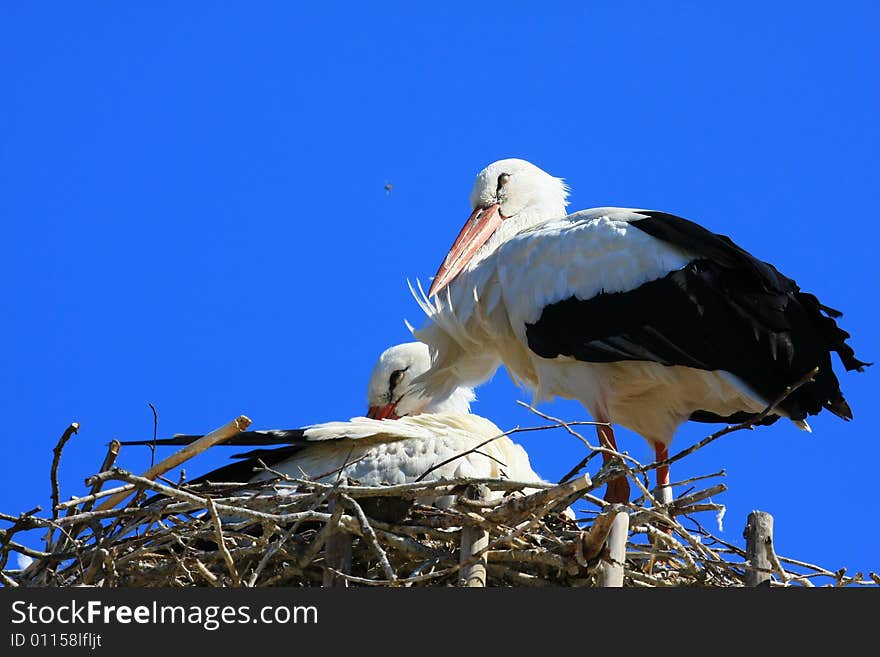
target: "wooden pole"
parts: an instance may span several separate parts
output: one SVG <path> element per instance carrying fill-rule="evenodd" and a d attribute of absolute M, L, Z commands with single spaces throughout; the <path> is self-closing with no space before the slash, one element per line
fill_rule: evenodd
<path fill-rule="evenodd" d="M 602 513 L 613 515 L 613 519 L 606 541 L 608 548 L 608 561 L 604 561 L 599 571 L 599 587 L 622 587 L 624 582 L 624 569 L 626 554 L 626 543 L 629 531 L 629 515 L 624 506 L 619 504 L 607 505 Z"/>
<path fill-rule="evenodd" d="M 486 553 L 489 543 L 489 532 L 481 527 L 471 526 L 464 526 L 461 531 L 460 563 L 471 562 L 463 566 L 460 572 L 459 586 L 466 587 L 485 587 L 487 580 L 487 558 Z M 488 487 L 480 486 L 468 486 L 465 494 L 468 499 L 475 500 L 485 500 L 488 496 Z M 479 558 L 473 559 L 476 554 L 480 554 Z"/>
<path fill-rule="evenodd" d="M 745 578 L 746 586 L 755 587 L 766 583 L 768 585 L 771 578 L 773 545 L 773 517 L 768 513 L 760 511 L 754 511 L 749 514 L 744 533 L 748 563 L 752 567 L 746 571 Z M 753 570 L 758 567 L 763 570 Z"/>

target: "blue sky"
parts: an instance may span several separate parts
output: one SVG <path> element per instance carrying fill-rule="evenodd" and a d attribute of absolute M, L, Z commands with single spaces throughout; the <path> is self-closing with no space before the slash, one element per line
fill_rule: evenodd
<path fill-rule="evenodd" d="M 6 248 L 0 266 L 5 304 L 0 330 L 1 511 L 14 514 L 41 503 L 48 510 L 50 450 L 71 420 L 83 427 L 64 452 L 61 471 L 62 497 L 83 491 L 82 479 L 97 469 L 109 440 L 152 436 L 151 401 L 158 408 L 161 434 L 206 432 L 245 412 L 259 428 L 291 427 L 363 413 L 367 376 L 379 351 L 409 337 L 402 320 L 422 321 L 404 280 L 431 277 L 467 215 L 471 178 L 487 163 L 503 157 L 527 158 L 572 185 L 572 210 L 602 205 L 657 208 L 687 217 L 731 237 L 846 314 L 842 321 L 861 359 L 878 361 L 877 258 L 878 159 L 877 10 L 871 3 L 542 3 L 473 3 L 298 6 L 294 3 L 80 3 L 4 3 L 0 13 L 0 212 Z M 879 570 L 876 499 L 878 369 L 840 376 L 856 419 L 812 418 L 812 436 L 783 425 L 728 436 L 673 468 L 673 480 L 727 468 L 730 491 L 716 499 L 729 505 L 722 537 L 739 543 L 747 513 L 756 508 L 775 514 L 778 551 L 834 569 Z M 504 428 L 537 423 L 513 401 L 527 398 L 501 370 L 480 392 L 476 410 Z M 539 473 L 556 479 L 582 456 L 578 442 L 562 433 L 521 436 Z M 150 463 L 147 450 L 125 450 L 118 464 L 139 472 Z M 191 476 L 222 463 L 227 453 L 219 449 L 187 465 Z M 679 432 L 673 452 L 707 434 L 711 426 L 692 425 Z M 541 407 L 566 419 L 587 419 L 578 405 L 566 402 Z M 620 437 L 621 447 L 648 461 L 647 444 L 631 434 Z"/>

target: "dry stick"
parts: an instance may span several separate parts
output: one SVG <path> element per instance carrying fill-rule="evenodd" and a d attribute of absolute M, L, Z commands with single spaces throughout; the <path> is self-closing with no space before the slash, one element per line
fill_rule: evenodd
<path fill-rule="evenodd" d="M 393 496 L 409 499 L 413 498 L 442 496 L 472 484 L 486 484 L 491 490 L 502 491 L 516 491 L 524 488 L 543 489 L 554 488 L 554 484 L 532 481 L 520 481 L 508 479 L 486 478 L 469 478 L 445 479 L 436 481 L 418 482 L 381 486 L 360 486 L 328 484 L 305 479 L 292 478 L 288 477 L 286 481 L 298 484 L 305 492 L 310 489 L 321 490 L 334 490 L 356 498 Z"/>
<path fill-rule="evenodd" d="M 108 450 L 100 467 L 100 471 L 105 471 L 111 468 L 119 454 L 120 444 L 119 440 L 112 440 L 108 446 Z M 80 511 L 89 511 L 93 508 L 94 502 L 104 482 L 96 482 L 91 488 L 89 494 L 84 502 Z M 70 535 L 75 538 L 79 535 L 86 526 L 86 523 L 82 523 L 71 526 Z M 73 505 L 67 504 L 56 504 L 57 509 L 70 508 L 68 514 L 74 513 Z"/>
<path fill-rule="evenodd" d="M 564 483 L 579 473 L 589 462 L 593 458 L 598 454 L 598 452 L 592 451 L 575 466 L 561 478 L 559 479 L 557 483 Z"/>
<path fill-rule="evenodd" d="M 304 571 L 313 561 L 327 540 L 337 528 L 341 521 L 343 516 L 343 507 L 339 505 L 331 509 L 332 513 L 316 536 L 311 542 L 305 551 L 301 554 L 297 560 L 296 566 L 300 571 Z M 300 522 L 296 522 L 291 529 L 300 525 Z M 280 541 L 276 550 L 282 550 Z"/>
<path fill-rule="evenodd" d="M 708 498 L 725 492 L 728 488 L 725 484 L 719 483 L 703 490 L 679 498 L 673 501 L 670 505 L 671 509 L 680 509 L 684 508 Z"/>
<path fill-rule="evenodd" d="M 432 466 L 420 474 L 414 481 L 419 482 L 423 480 L 427 475 L 441 467 L 466 456 L 473 453 L 479 453 L 499 463 L 502 467 L 506 467 L 506 464 L 502 463 L 493 457 L 478 451 L 479 449 L 487 444 L 507 435 L 502 433 L 483 441 L 474 447 L 444 460 Z"/>
<path fill-rule="evenodd" d="M 688 516 L 695 513 L 713 511 L 726 511 L 726 506 L 718 503 L 703 503 L 701 504 L 694 504 L 684 507 L 676 506 L 669 510 L 672 515 L 683 515 Z"/>
<path fill-rule="evenodd" d="M 725 492 L 727 488 L 726 484 L 720 483 L 713 486 L 679 498 L 675 500 L 671 503 L 650 509 L 644 508 L 634 512 L 631 520 L 631 524 L 639 524 L 646 522 L 645 517 L 655 517 L 658 511 L 663 510 L 671 516 L 694 512 L 698 510 L 717 510 L 724 507 L 721 505 L 712 505 L 697 507 L 696 504 L 709 497 Z"/>
<path fill-rule="evenodd" d="M 103 570 L 105 561 L 109 555 L 109 551 L 103 548 L 93 551 L 91 562 L 89 566 L 83 574 L 82 579 L 82 583 L 85 585 L 89 585 L 93 584 L 98 576 Z"/>
<path fill-rule="evenodd" d="M 773 569 L 779 576 L 783 583 L 787 583 L 792 577 L 785 570 L 780 562 L 778 555 L 777 557 L 772 541 L 767 547 L 768 555 Z"/>
<path fill-rule="evenodd" d="M 222 586 L 217 576 L 212 573 L 199 559 L 195 559 L 194 561 L 196 568 L 211 585 L 215 587 L 220 587 Z"/>
<path fill-rule="evenodd" d="M 599 555 L 604 546 L 615 517 L 615 513 L 601 513 L 594 521 L 589 530 L 584 531 L 581 540 L 576 540 L 576 557 L 581 566 L 586 566 Z"/>
<path fill-rule="evenodd" d="M 486 568 L 487 558 L 486 551 L 489 541 L 489 532 L 484 528 L 467 525 L 461 529 L 461 539 L 460 562 L 466 564 L 460 571 L 459 585 L 465 587 L 486 587 Z M 466 497 L 473 500 L 480 500 L 488 497 L 489 491 L 485 486 L 470 486 L 465 493 Z M 476 555 L 480 556 L 474 560 Z"/>
<path fill-rule="evenodd" d="M 520 572 L 507 567 L 491 563 L 488 566 L 488 571 L 496 578 L 505 579 L 512 584 L 528 587 L 545 587 L 554 586 L 554 584 L 544 579 L 531 574 Z"/>
<path fill-rule="evenodd" d="M 64 432 L 53 450 L 53 459 L 51 467 L 50 476 L 52 491 L 52 499 L 53 503 L 52 516 L 53 520 L 58 518 L 58 512 L 57 507 L 60 501 L 58 478 L 58 470 L 60 462 L 60 458 L 64 447 L 73 434 L 78 433 L 79 423 L 73 421 Z"/>
<path fill-rule="evenodd" d="M 404 580 L 375 580 L 349 575 L 336 571 L 339 576 L 344 577 L 350 581 L 373 586 L 389 585 L 410 584 L 448 576 L 457 572 L 469 563 L 458 563 L 443 570 L 408 578 Z M 512 531 L 491 541 L 485 550 L 487 552 L 502 544 L 509 543 L 526 532 L 539 522 L 543 516 L 558 501 L 553 501 L 544 508 L 537 511 L 531 520 L 524 523 Z M 472 557 L 472 561 L 480 558 L 482 554 L 477 554 Z"/>
<path fill-rule="evenodd" d="M 642 509 L 640 515 L 645 513 L 648 517 L 652 516 L 672 526 L 673 530 L 681 536 L 692 547 L 695 552 L 702 555 L 703 561 L 708 564 L 722 561 L 716 553 L 696 539 L 681 525 L 675 517 L 660 513 L 654 509 Z"/>
<path fill-rule="evenodd" d="M 18 582 L 9 577 L 1 568 L 0 570 L 0 579 L 5 587 L 16 588 L 20 586 Z"/>
<path fill-rule="evenodd" d="M 699 570 L 695 561 L 682 544 L 678 541 L 673 536 L 666 533 L 647 523 L 644 527 L 645 531 L 655 544 L 663 543 L 676 550 L 677 552 L 685 562 L 687 567 L 696 574 Z"/>
<path fill-rule="evenodd" d="M 91 508 L 96 500 L 123 492 L 130 492 L 138 487 L 130 483 L 110 489 L 104 490 L 94 494 L 86 495 L 79 497 L 73 497 L 65 502 L 61 502 L 58 506 L 58 510 L 63 510 L 78 506 L 82 504 L 84 506 L 79 512 L 85 512 L 89 509 L 85 507 Z M 98 482 L 99 485 L 104 482 Z M 104 470 L 106 473 L 108 470 Z"/>
<path fill-rule="evenodd" d="M 269 546 L 247 582 L 247 586 L 253 587 L 262 571 L 268 564 L 270 560 L 283 546 L 301 525 L 301 520 L 292 524 L 280 537 L 276 542 Z M 322 533 L 330 526 L 336 527 L 340 518 L 334 513 L 334 509 L 330 507 L 331 517 L 316 537 L 313 542 L 318 544 L 315 554 L 323 543 Z M 314 510 L 329 497 L 329 493 L 325 492 L 321 494 L 315 494 L 315 498 L 309 509 Z M 314 557 L 309 557 L 306 563 L 306 554 L 299 559 L 299 567 L 302 571 Z M 275 527 L 280 532 L 280 528 Z"/>
<path fill-rule="evenodd" d="M 773 518 L 769 513 L 758 511 L 752 511 L 748 517 L 747 524 L 744 530 L 744 537 L 747 543 L 747 555 L 748 563 L 751 567 L 746 573 L 746 585 L 753 587 L 769 582 L 772 563 L 769 555 L 772 548 Z"/>
<path fill-rule="evenodd" d="M 726 468 L 713 473 L 691 477 L 683 480 L 672 482 L 668 485 L 671 487 L 678 487 L 698 481 L 720 477 L 726 477 Z"/>
<path fill-rule="evenodd" d="M 151 402 L 147 402 L 152 412 L 153 418 L 153 440 L 149 446 L 151 453 L 151 467 L 155 466 L 155 459 L 156 445 L 158 430 L 158 415 L 157 410 Z"/>
<path fill-rule="evenodd" d="M 242 415 L 225 425 L 206 435 L 192 444 L 186 446 L 152 467 L 142 475 L 143 479 L 151 480 L 199 454 L 211 447 L 246 429 L 252 422 L 247 416 Z M 130 492 L 122 492 L 105 501 L 96 510 L 101 511 L 112 508 L 129 496 Z"/>
<path fill-rule="evenodd" d="M 517 399 L 517 404 L 527 409 L 542 418 L 550 421 L 556 423 L 552 428 L 563 428 L 571 435 L 577 438 L 590 450 L 596 452 L 606 453 L 623 460 L 628 460 L 640 465 L 637 460 L 628 455 L 600 445 L 593 445 L 585 438 L 570 427 L 585 424 L 596 426 L 611 427 L 610 423 L 604 422 L 566 422 L 560 419 L 541 412 L 531 405 Z"/>
<path fill-rule="evenodd" d="M 550 566 L 571 575 L 577 574 L 579 568 L 578 564 L 557 554 L 541 549 L 530 549 L 512 550 L 497 550 L 485 553 L 490 565 L 494 563 L 514 563 L 519 564 L 532 563 Z"/>
<path fill-rule="evenodd" d="M 521 401 L 517 401 L 517 403 L 540 417 L 557 423 L 558 426 L 565 429 L 568 433 L 582 441 L 587 448 L 594 452 L 599 452 L 611 455 L 621 461 L 620 467 L 624 470 L 626 475 L 631 475 L 634 481 L 638 484 L 637 475 L 650 469 L 645 467 L 636 459 L 625 453 L 600 445 L 594 446 L 585 438 L 580 434 L 571 428 L 575 423 L 567 422 L 539 411 L 532 406 Z M 602 426 L 611 427 L 610 423 L 604 422 L 592 422 L 591 424 L 595 426 Z M 638 485 L 642 490 L 646 490 L 648 484 L 647 477 L 645 474 L 645 486 Z M 631 468 L 626 465 L 627 461 L 632 462 L 637 467 Z M 605 480 L 597 476 L 597 484 Z"/>
<path fill-rule="evenodd" d="M 214 502 L 210 497 L 206 497 L 205 502 L 213 522 L 218 548 L 227 566 L 235 586 L 240 585 L 240 579 L 238 574 L 232 557 L 226 545 L 222 530 L 222 524 Z"/>
<path fill-rule="evenodd" d="M 332 515 L 330 520 L 321 531 L 327 530 L 329 534 L 325 543 L 325 562 L 328 566 L 346 574 L 350 573 L 352 565 L 352 538 L 347 532 L 338 531 L 337 526 L 344 508 L 334 496 L 327 506 Z M 344 588 L 348 586 L 348 581 L 341 577 L 336 576 L 329 568 L 325 568 L 322 577 L 322 586 L 327 588 L 334 587 Z M 313 540 L 313 544 L 318 543 L 320 536 Z"/>
<path fill-rule="evenodd" d="M 355 499 L 343 493 L 340 498 L 354 511 L 364 537 L 378 558 L 387 578 L 393 582 L 398 580 L 397 576 L 392 568 L 385 552 L 379 544 L 376 535 L 367 518 L 363 510 Z"/>
<path fill-rule="evenodd" d="M 109 445 L 107 453 L 100 467 L 99 472 L 107 471 L 112 467 L 118 456 L 121 444 L 118 440 L 112 440 Z M 91 511 L 95 500 L 103 485 L 103 482 L 97 482 L 90 488 L 89 496 L 94 496 L 84 501 L 82 511 Z"/>
<path fill-rule="evenodd" d="M 521 497 L 512 498 L 485 514 L 485 519 L 491 522 L 500 522 L 514 523 L 535 510 L 551 501 L 558 501 L 583 492 L 592 486 L 590 475 L 586 474 L 572 481 L 565 483 Z"/>

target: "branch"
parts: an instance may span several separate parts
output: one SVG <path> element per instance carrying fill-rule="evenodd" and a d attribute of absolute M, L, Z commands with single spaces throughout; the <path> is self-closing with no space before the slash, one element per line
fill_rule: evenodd
<path fill-rule="evenodd" d="M 250 419 L 242 415 L 184 448 L 173 454 L 143 473 L 142 478 L 151 480 L 199 454 L 216 444 L 220 443 L 241 431 L 245 431 L 251 423 Z M 102 503 L 96 511 L 102 511 L 114 507 L 129 496 L 129 492 L 121 492 Z"/>
<path fill-rule="evenodd" d="M 53 450 L 53 459 L 51 467 L 50 476 L 53 506 L 52 515 L 53 519 L 57 519 L 58 515 L 57 507 L 60 500 L 58 477 L 58 471 L 61 455 L 64 447 L 73 434 L 78 433 L 79 425 L 77 422 L 72 422 L 64 432 Z"/>

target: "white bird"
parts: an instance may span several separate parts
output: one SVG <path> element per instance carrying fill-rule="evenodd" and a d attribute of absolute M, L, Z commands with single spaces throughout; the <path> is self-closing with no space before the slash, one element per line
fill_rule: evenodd
<path fill-rule="evenodd" d="M 662 212 L 606 207 L 566 214 L 568 187 L 561 181 L 522 159 L 507 159 L 493 163 L 478 174 L 470 198 L 473 211 L 434 278 L 428 294 L 413 292 L 429 319 L 415 337 L 431 346 L 433 366 L 418 383 L 429 394 L 442 394 L 460 384 L 475 385 L 487 380 L 503 362 L 514 379 L 535 391 L 535 401 L 563 397 L 580 401 L 596 421 L 620 424 L 640 434 L 654 447 L 657 460 L 665 460 L 676 429 L 685 421 L 733 422 L 755 417 L 794 383 L 816 367 L 819 373 L 778 405 L 764 423 L 786 416 L 807 431 L 806 417 L 826 409 L 848 421 L 853 416 L 832 370 L 830 352 L 835 351 L 848 371 L 865 367 L 845 341 L 850 336 L 834 322 L 841 313 L 823 305 L 770 265 L 755 258 L 730 240 L 685 219 Z M 629 501 L 629 485 L 624 477 L 608 484 L 607 501 Z M 671 501 L 668 466 L 656 470 L 660 499 Z M 612 429 L 598 426 L 600 444 L 617 450 Z"/>
<path fill-rule="evenodd" d="M 355 417 L 348 421 L 322 423 L 301 429 L 242 432 L 223 444 L 236 445 L 281 445 L 270 449 L 262 448 L 234 456 L 238 461 L 200 476 L 190 482 L 245 482 L 263 480 L 274 476 L 266 471 L 253 474 L 260 461 L 273 470 L 298 479 L 332 482 L 342 477 L 372 486 L 458 478 L 501 478 L 526 482 L 544 482 L 531 466 L 526 451 L 489 420 L 470 413 L 470 403 L 475 397 L 472 388 L 455 387 L 429 398 L 415 389 L 411 382 L 430 368 L 428 347 L 418 341 L 391 347 L 382 354 L 371 375 L 368 387 L 369 417 Z M 189 444 L 202 436 L 185 435 L 156 441 L 158 445 Z M 445 497 L 438 500 L 421 500 L 447 507 L 453 498 Z M 150 444 L 154 441 L 128 441 L 122 444 Z"/>

